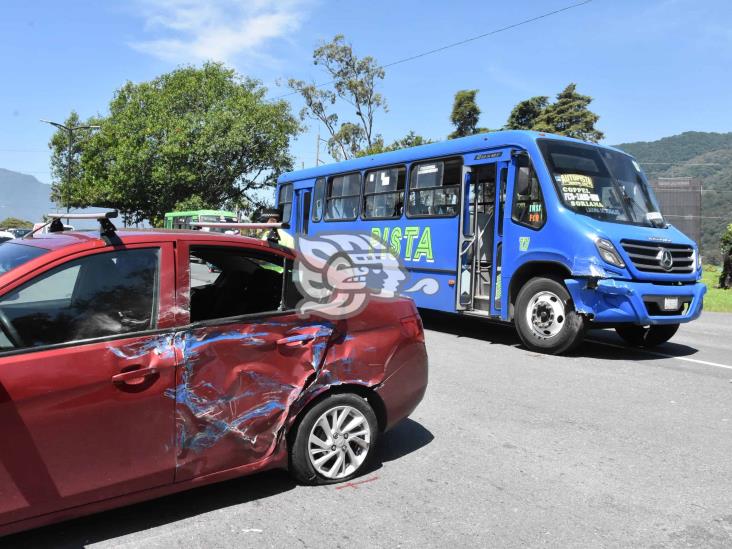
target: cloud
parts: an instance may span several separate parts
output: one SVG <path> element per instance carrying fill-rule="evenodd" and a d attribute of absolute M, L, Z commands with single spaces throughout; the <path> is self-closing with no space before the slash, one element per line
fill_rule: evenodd
<path fill-rule="evenodd" d="M 129 44 L 133 49 L 170 62 L 193 62 L 209 60 L 230 62 L 239 57 L 259 57 L 264 44 L 274 39 L 287 37 L 299 28 L 305 16 L 306 0 L 139 0 L 136 4 L 138 12 L 145 21 L 144 29 L 149 35 L 157 34 L 154 39 L 135 41 Z"/>

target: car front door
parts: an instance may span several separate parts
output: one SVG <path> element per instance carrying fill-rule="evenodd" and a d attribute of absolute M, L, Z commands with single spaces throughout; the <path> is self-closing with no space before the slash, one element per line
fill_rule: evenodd
<path fill-rule="evenodd" d="M 314 317 L 303 319 L 292 310 L 298 299 L 288 271 L 282 272 L 286 256 L 266 250 L 249 249 L 239 246 L 197 246 L 192 242 L 191 259 L 197 258 L 216 267 L 217 274 L 207 277 L 204 266 L 184 256 L 185 246 L 179 253 L 179 295 L 187 295 L 192 281 L 190 310 L 180 319 L 182 323 L 193 322 L 179 333 L 179 363 L 176 386 L 178 447 L 176 481 L 261 462 L 271 457 L 280 440 L 290 407 L 315 375 L 323 359 L 334 328 L 333 323 Z M 283 276 L 289 281 L 283 292 Z"/>
<path fill-rule="evenodd" d="M 173 319 L 169 313 L 174 300 L 173 244 L 95 251 L 56 262 L 45 271 L 21 279 L 0 296 L 0 314 L 3 331 L 0 340 L 0 420 L 3 441 L 0 445 L 0 523 L 7 523 L 172 482 L 174 470 L 174 380 Z"/>

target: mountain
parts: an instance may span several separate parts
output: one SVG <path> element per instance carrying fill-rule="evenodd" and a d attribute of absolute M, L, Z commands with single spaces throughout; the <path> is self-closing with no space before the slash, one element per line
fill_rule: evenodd
<path fill-rule="evenodd" d="M 719 248 L 719 240 L 726 226 L 732 222 L 732 133 L 688 132 L 650 142 L 625 143 L 615 146 L 634 156 L 639 162 L 649 178 L 689 176 L 699 178 L 702 183 L 702 236 L 700 245 L 705 258 L 711 262 L 718 262 L 720 257 Z"/>
<path fill-rule="evenodd" d="M 20 173 L 0 168 L 0 220 L 10 216 L 34 222 L 41 221 L 44 214 L 58 210 L 50 200 L 51 186 L 41 182 L 33 176 Z"/>
<path fill-rule="evenodd" d="M 14 217 L 33 222 L 41 222 L 44 214 L 55 212 L 66 211 L 59 208 L 50 200 L 51 186 L 41 182 L 33 176 L 0 168 L 0 220 L 10 217 Z M 95 220 L 77 220 L 71 224 L 78 229 L 93 229 L 98 226 Z M 92 211 L 99 211 L 100 208 L 89 208 L 87 209 L 74 209 L 70 211 L 80 213 Z"/>

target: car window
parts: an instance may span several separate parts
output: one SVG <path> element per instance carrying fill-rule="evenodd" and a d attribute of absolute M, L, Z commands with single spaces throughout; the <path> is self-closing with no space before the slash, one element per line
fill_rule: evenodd
<path fill-rule="evenodd" d="M 291 261 L 287 261 L 281 256 L 268 252 L 219 247 L 192 247 L 190 255 L 190 276 L 191 280 L 190 321 L 194 322 L 239 316 L 243 315 L 279 311 L 294 308 L 293 300 L 299 301 L 299 296 L 291 282 Z"/>
<path fill-rule="evenodd" d="M 136 249 L 101 253 L 74 260 L 43 274 L 0 298 L 0 322 L 4 336 L 0 340 L 0 344 L 4 349 L 42 346 L 153 329 L 156 325 L 156 304 L 159 256 L 157 249 Z"/>

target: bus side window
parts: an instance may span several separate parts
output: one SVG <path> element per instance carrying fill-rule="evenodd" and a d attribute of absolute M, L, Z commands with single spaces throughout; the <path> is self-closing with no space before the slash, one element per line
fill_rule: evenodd
<path fill-rule="evenodd" d="M 326 180 L 322 178 L 317 179 L 314 187 L 312 211 L 312 221 L 317 222 L 321 221 L 324 211 Z"/>
<path fill-rule="evenodd" d="M 512 211 L 512 220 L 516 223 L 535 229 L 541 228 L 545 221 L 545 212 L 543 197 L 537 176 L 528 156 L 524 154 L 516 158 L 516 165 Z"/>
<path fill-rule="evenodd" d="M 278 200 L 278 206 L 282 213 L 281 223 L 287 223 L 290 221 L 293 197 L 293 188 L 292 184 L 281 185 Z"/>
<path fill-rule="evenodd" d="M 360 199 L 360 173 L 349 174 L 331 177 L 328 181 L 325 214 L 325 221 L 346 220 L 355 220 L 358 214 L 359 203 Z"/>
<path fill-rule="evenodd" d="M 363 209 L 362 214 L 363 219 L 396 219 L 401 217 L 403 210 L 403 198 L 406 176 L 406 169 L 400 166 L 366 172 L 364 187 Z"/>
<path fill-rule="evenodd" d="M 408 217 L 449 217 L 457 215 L 461 177 L 461 163 L 459 159 L 422 163 L 413 165 L 410 176 L 410 184 L 407 211 Z"/>

